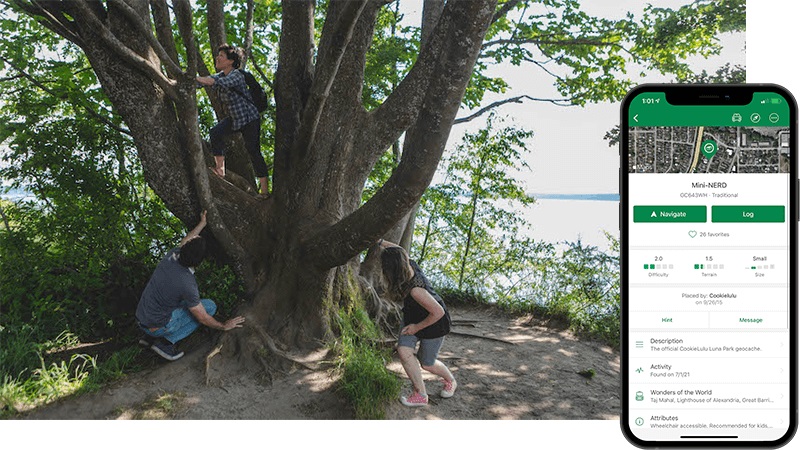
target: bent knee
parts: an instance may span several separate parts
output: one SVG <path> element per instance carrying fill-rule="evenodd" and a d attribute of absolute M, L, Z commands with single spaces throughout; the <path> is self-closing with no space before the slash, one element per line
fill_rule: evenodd
<path fill-rule="evenodd" d="M 413 357 L 413 349 L 409 347 L 403 346 L 398 346 L 397 349 L 398 355 L 402 358 L 406 358 Z"/>
<path fill-rule="evenodd" d="M 425 371 L 431 372 L 434 370 L 435 364 L 436 363 L 429 365 L 425 365 L 423 364 L 421 365 L 422 369 L 427 370 Z"/>
<path fill-rule="evenodd" d="M 201 299 L 201 302 L 208 315 L 213 316 L 216 312 L 217 310 L 217 306 L 214 301 L 213 301 L 209 299 Z"/>

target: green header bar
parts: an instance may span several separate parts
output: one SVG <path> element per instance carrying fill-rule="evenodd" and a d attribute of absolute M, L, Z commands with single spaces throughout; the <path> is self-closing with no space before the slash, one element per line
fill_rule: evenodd
<path fill-rule="evenodd" d="M 669 104 L 663 92 L 646 92 L 636 96 L 629 105 L 629 127 L 678 126 L 731 126 L 788 127 L 790 123 L 789 106 L 785 98 L 776 93 L 766 92 L 757 92 L 753 94 L 753 100 L 749 105 L 725 106 L 681 105 L 677 106 Z"/>

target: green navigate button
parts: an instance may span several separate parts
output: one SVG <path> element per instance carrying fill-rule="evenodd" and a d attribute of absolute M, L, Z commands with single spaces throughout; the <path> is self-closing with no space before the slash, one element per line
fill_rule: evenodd
<path fill-rule="evenodd" d="M 706 206 L 633 206 L 633 222 L 650 222 L 673 223 L 698 222 L 703 223 L 707 221 L 707 210 Z"/>
<path fill-rule="evenodd" d="M 785 222 L 785 206 L 781 205 L 773 206 L 765 206 L 712 206 L 712 222 L 725 223 L 766 223 L 764 222 L 778 223 Z"/>

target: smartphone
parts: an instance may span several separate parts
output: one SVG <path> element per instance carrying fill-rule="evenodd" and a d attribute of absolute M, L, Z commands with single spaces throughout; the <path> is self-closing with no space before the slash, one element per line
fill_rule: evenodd
<path fill-rule="evenodd" d="M 797 106 L 790 93 L 778 85 L 649 85 L 636 86 L 624 99 L 621 109 L 620 144 L 621 318 L 622 400 L 621 429 L 630 443 L 642 447 L 780 447 L 791 439 L 797 427 L 797 231 L 798 213 Z"/>

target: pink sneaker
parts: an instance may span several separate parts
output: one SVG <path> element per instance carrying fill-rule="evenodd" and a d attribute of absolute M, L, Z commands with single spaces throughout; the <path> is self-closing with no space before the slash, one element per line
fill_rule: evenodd
<path fill-rule="evenodd" d="M 455 379 L 451 381 L 446 380 L 442 379 L 443 383 L 443 388 L 439 395 L 443 398 L 449 398 L 453 396 L 455 392 L 457 387 L 457 383 Z"/>
<path fill-rule="evenodd" d="M 401 396 L 400 399 L 401 403 L 406 406 L 411 407 L 420 407 L 428 405 L 428 399 L 427 395 L 423 395 L 418 392 L 414 392 L 410 397 Z"/>

